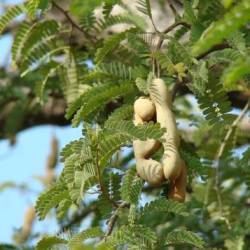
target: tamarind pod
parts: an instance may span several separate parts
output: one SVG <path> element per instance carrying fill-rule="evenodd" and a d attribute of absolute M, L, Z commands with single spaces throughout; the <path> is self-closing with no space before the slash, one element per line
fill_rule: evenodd
<path fill-rule="evenodd" d="M 149 139 L 145 141 L 135 140 L 133 141 L 133 145 L 136 162 L 136 167 L 138 175 L 143 179 L 148 182 L 152 185 L 159 185 L 165 180 L 163 172 L 163 169 L 160 163 L 151 159 L 146 159 L 148 158 L 161 146 L 159 142 L 153 139 Z M 134 124 L 136 125 L 141 124 L 143 123 L 143 119 L 135 112 L 134 119 Z M 146 114 L 146 111 L 143 113 Z"/>
<path fill-rule="evenodd" d="M 180 140 L 174 115 L 171 110 L 172 102 L 171 96 L 169 91 L 166 86 L 163 80 L 158 78 L 159 79 L 154 79 L 151 85 L 149 90 L 151 99 L 155 105 L 156 109 L 156 121 L 160 124 L 162 128 L 166 128 L 166 132 L 164 133 L 163 138 L 166 141 L 163 143 L 164 153 L 163 162 L 162 160 L 164 174 L 166 179 L 174 180 L 178 177 L 180 173 L 181 159 L 178 150 Z"/>
<path fill-rule="evenodd" d="M 141 159 L 137 161 L 136 167 L 138 175 L 144 180 L 148 182 L 150 184 L 154 186 L 157 186 L 165 182 L 164 174 L 163 173 L 163 169 L 161 163 L 158 162 L 152 159 Z"/>
<path fill-rule="evenodd" d="M 147 122 L 153 119 L 156 113 L 156 109 L 154 104 L 149 98 L 143 97 L 141 97 L 137 99 L 134 104 L 134 112 L 139 118 L 140 116 L 141 121 Z"/>
<path fill-rule="evenodd" d="M 31 206 L 27 208 L 24 216 L 24 221 L 22 229 L 22 235 L 23 241 L 26 241 L 28 238 L 31 232 L 33 223 L 35 219 L 35 208 L 32 206 Z"/>
<path fill-rule="evenodd" d="M 187 177 L 187 170 L 185 162 L 183 160 L 181 168 L 181 172 L 178 178 L 174 180 L 170 181 L 170 186 L 168 196 L 168 198 L 181 202 L 184 202 L 185 200 L 186 193 Z"/>

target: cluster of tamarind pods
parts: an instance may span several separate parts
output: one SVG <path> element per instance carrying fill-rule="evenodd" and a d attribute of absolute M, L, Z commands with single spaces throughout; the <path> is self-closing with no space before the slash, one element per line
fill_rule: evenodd
<path fill-rule="evenodd" d="M 162 143 L 153 139 L 147 139 L 146 141 L 134 140 L 133 145 L 136 162 L 136 167 L 138 175 L 144 180 L 151 184 L 156 186 L 168 181 L 169 185 L 168 198 L 178 201 L 183 202 L 185 201 L 186 186 L 187 178 L 187 169 L 184 160 L 181 158 L 179 150 L 180 143 L 180 139 L 177 128 L 175 117 L 172 111 L 172 100 L 170 92 L 163 80 L 159 78 L 155 78 L 152 82 L 149 88 L 149 96 L 141 97 L 136 100 L 134 104 L 134 124 L 137 125 L 149 122 L 151 121 L 159 123 L 161 127 L 166 129 L 162 139 L 164 139 Z M 164 152 L 161 162 L 152 159 L 151 157 L 162 145 Z"/>

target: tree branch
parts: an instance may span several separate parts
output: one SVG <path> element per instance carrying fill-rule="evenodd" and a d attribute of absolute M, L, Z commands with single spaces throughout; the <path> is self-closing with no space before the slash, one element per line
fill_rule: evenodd
<path fill-rule="evenodd" d="M 126 202 L 124 202 L 120 204 L 114 212 L 112 216 L 110 218 L 108 222 L 108 229 L 106 234 L 105 235 L 106 238 L 107 236 L 111 235 L 114 228 L 116 222 L 118 218 L 120 208 L 121 209 L 129 206 L 130 205 Z"/>
<path fill-rule="evenodd" d="M 60 231 L 61 232 L 67 231 L 68 230 L 73 226 L 76 224 L 80 223 L 80 222 L 90 214 L 96 210 L 97 209 L 97 205 L 96 204 L 92 204 L 86 207 L 80 212 L 75 215 L 68 223 L 64 225 Z"/>
<path fill-rule="evenodd" d="M 82 29 L 72 18 L 68 13 L 66 10 L 65 10 L 59 5 L 54 1 L 52 1 L 52 5 L 61 12 L 63 13 L 66 18 L 72 26 L 73 27 L 82 33 L 87 37 L 89 37 L 89 35 L 85 32 Z"/>

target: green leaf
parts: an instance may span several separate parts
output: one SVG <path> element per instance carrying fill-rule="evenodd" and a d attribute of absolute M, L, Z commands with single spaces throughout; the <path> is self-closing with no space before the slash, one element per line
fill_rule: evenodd
<path fill-rule="evenodd" d="M 26 22 L 22 22 L 15 36 L 15 38 L 12 45 L 12 61 L 13 63 L 17 63 L 17 61 L 21 56 L 22 53 L 21 52 L 24 46 L 24 44 L 33 26 Z"/>
<path fill-rule="evenodd" d="M 198 248 L 203 249 L 205 244 L 203 240 L 197 235 L 194 233 L 190 231 L 184 230 L 177 230 L 179 231 L 174 231 L 168 234 L 165 240 L 164 241 L 164 245 L 190 245 Z"/>
<path fill-rule="evenodd" d="M 204 52 L 205 52 L 214 45 L 219 44 L 223 39 L 228 37 L 231 34 L 250 20 L 250 1 L 248 0 L 243 0 L 232 8 L 222 19 L 214 23 L 205 31 L 200 39 L 195 44 L 192 49 L 192 55 L 197 56 Z"/>
<path fill-rule="evenodd" d="M 24 43 L 22 47 L 24 47 L 23 48 L 20 53 L 24 57 L 23 61 L 27 55 L 32 52 L 32 48 L 33 50 L 40 46 L 40 44 L 44 44 L 47 41 L 51 40 L 59 30 L 59 24 L 54 20 L 45 20 L 40 22 L 34 23 L 31 27 L 27 36 L 25 36 L 25 40 L 21 43 Z"/>
<path fill-rule="evenodd" d="M 64 183 L 56 183 L 48 189 L 46 190 L 38 197 L 35 208 L 37 213 L 40 220 L 43 220 L 46 216 L 48 212 L 62 201 L 65 197 L 69 197 L 69 194 L 67 188 Z"/>
<path fill-rule="evenodd" d="M 122 146 L 127 146 L 132 140 L 130 136 L 121 134 L 105 134 L 101 136 L 100 135 L 99 144 L 99 165 L 101 168 L 105 167 L 108 162 L 116 151 L 120 150 Z"/>
<path fill-rule="evenodd" d="M 157 213 L 161 212 L 168 213 L 173 213 L 178 215 L 187 216 L 188 216 L 188 213 L 186 205 L 176 201 L 170 200 L 165 199 L 167 198 L 160 198 L 158 199 L 157 199 L 148 203 L 141 209 L 140 216 L 147 216 L 147 214 L 152 213 Z"/>
<path fill-rule="evenodd" d="M 136 169 L 132 168 L 128 170 L 127 171 L 123 181 L 122 185 L 120 189 L 121 193 L 121 196 L 123 200 L 129 203 L 136 204 L 138 203 L 139 198 L 143 184 L 143 182 L 136 174 Z"/>
<path fill-rule="evenodd" d="M 67 111 L 66 117 L 68 118 L 79 108 L 80 108 L 74 116 L 72 123 L 74 127 L 78 126 L 82 120 L 87 120 L 91 116 L 95 116 L 99 110 L 103 108 L 105 104 L 121 96 L 133 94 L 135 89 L 134 85 L 128 82 L 123 83 L 118 85 L 113 83 L 109 84 L 101 84 L 94 87 L 85 93 L 77 100 L 71 105 Z"/>
<path fill-rule="evenodd" d="M 40 5 L 40 0 L 28 0 L 26 4 L 26 7 L 28 15 L 31 19 L 35 18 L 36 13 L 39 5 Z"/>
<path fill-rule="evenodd" d="M 235 61 L 227 68 L 225 70 L 223 73 L 222 80 L 224 87 L 228 90 L 239 90 L 241 86 L 237 86 L 237 81 L 241 79 L 245 75 L 250 73 L 250 57 L 242 57 Z"/>
<path fill-rule="evenodd" d="M 0 35 L 6 27 L 14 18 L 18 16 L 24 12 L 24 8 L 23 4 L 19 4 L 21 5 L 15 5 L 7 9 L 4 13 L 0 18 Z"/>
<path fill-rule="evenodd" d="M 36 94 L 40 103 L 43 103 L 44 99 L 44 93 L 46 86 L 47 83 L 49 78 L 55 74 L 59 66 L 60 68 L 61 64 L 59 64 L 53 61 L 51 61 L 42 68 L 41 72 L 43 75 L 44 76 L 43 81 L 41 81 L 36 84 L 35 91 Z"/>
<path fill-rule="evenodd" d="M 44 237 L 38 242 L 36 247 L 35 250 L 50 250 L 55 246 L 59 245 L 63 245 L 67 244 L 67 240 L 59 238 L 55 236 L 46 236 Z"/>
<path fill-rule="evenodd" d="M 70 48 L 67 46 L 63 46 L 55 47 L 53 44 L 47 43 L 43 44 L 41 44 L 27 56 L 23 62 L 21 67 L 22 71 L 21 77 L 23 77 L 32 71 L 33 71 L 39 67 L 39 66 L 47 61 L 52 57 L 59 55 L 63 52 L 67 51 Z"/>
<path fill-rule="evenodd" d="M 67 213 L 69 209 L 72 204 L 72 201 L 69 199 L 65 199 L 61 201 L 56 209 L 56 216 L 58 220 L 59 218 L 59 220 L 64 218 Z"/>
<path fill-rule="evenodd" d="M 108 38 L 104 41 L 103 47 L 98 49 L 95 56 L 95 60 L 97 64 L 103 61 L 106 56 L 112 51 L 119 46 L 119 45 L 126 37 L 126 35 L 128 31 L 123 31 L 125 32 L 117 33 Z"/>
<path fill-rule="evenodd" d="M 146 15 L 151 19 L 152 19 L 152 14 L 151 9 L 150 0 L 138 0 L 137 4 L 138 3 L 137 9 L 142 13 Z"/>
<path fill-rule="evenodd" d="M 148 139 L 163 140 L 160 138 L 164 135 L 165 129 L 160 127 L 160 124 L 151 122 L 145 124 L 141 124 L 137 126 L 134 125 L 132 121 L 115 121 L 113 122 L 109 122 L 105 128 L 107 131 L 113 134 L 115 133 L 120 134 L 126 135 L 133 139 L 138 139 L 144 141 Z"/>
<path fill-rule="evenodd" d="M 124 244 L 128 245 L 128 249 L 155 249 L 155 245 L 157 240 L 156 234 L 154 233 L 152 229 L 143 225 L 138 225 L 134 224 L 136 225 L 121 226 L 117 231 L 107 238 L 106 243 L 110 248 L 116 246 L 124 245 Z"/>
<path fill-rule="evenodd" d="M 133 105 L 129 104 L 124 104 L 119 108 L 115 109 L 115 110 L 109 117 L 105 123 L 105 127 L 108 127 L 108 124 L 111 122 L 126 120 L 132 120 L 133 116 Z"/>
<path fill-rule="evenodd" d="M 68 244 L 69 248 L 72 249 L 80 243 L 87 239 L 91 238 L 100 237 L 104 234 L 103 233 L 98 226 L 94 228 L 90 228 L 74 235 L 69 241 Z"/>
<path fill-rule="evenodd" d="M 114 62 L 112 63 L 102 63 L 96 66 L 94 70 L 89 73 L 90 74 L 85 75 L 83 81 L 86 82 L 93 80 L 95 81 L 105 79 L 113 79 L 132 80 L 133 78 L 133 69 L 119 62 Z"/>

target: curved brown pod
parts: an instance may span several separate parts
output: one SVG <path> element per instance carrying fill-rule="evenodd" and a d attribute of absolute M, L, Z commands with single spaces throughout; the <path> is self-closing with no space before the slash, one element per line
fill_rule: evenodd
<path fill-rule="evenodd" d="M 154 79 L 149 89 L 149 98 L 145 97 L 141 97 L 134 102 L 134 124 L 137 125 L 154 120 L 156 116 L 156 120 L 160 125 L 161 127 L 167 129 L 162 138 L 165 141 L 161 144 L 155 140 L 149 140 L 145 141 L 135 140 L 133 144 L 136 162 L 137 174 L 143 179 L 151 184 L 156 185 L 161 184 L 167 180 L 170 182 L 169 198 L 182 202 L 185 200 L 186 187 L 187 171 L 185 163 L 181 158 L 179 151 L 180 140 L 174 115 L 171 109 L 172 107 L 172 101 L 170 92 L 162 79 L 156 78 L 158 79 Z M 164 151 L 163 157 L 161 162 L 156 161 L 150 158 L 150 157 L 162 144 Z"/>

